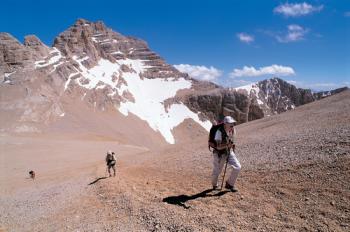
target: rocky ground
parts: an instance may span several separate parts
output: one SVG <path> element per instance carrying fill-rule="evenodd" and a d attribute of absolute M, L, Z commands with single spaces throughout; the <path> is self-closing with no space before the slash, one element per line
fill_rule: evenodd
<path fill-rule="evenodd" d="M 105 168 L 101 162 L 97 162 L 83 175 L 72 174 L 70 179 L 63 179 L 57 184 L 51 181 L 27 183 L 25 189 L 4 193 L 0 197 L 0 224 L 3 231 L 350 231 L 350 225 L 350 90 L 300 107 L 292 111 L 237 126 L 237 155 L 243 167 L 237 183 L 238 193 L 232 193 L 225 190 L 211 190 L 210 180 L 212 164 L 212 158 L 206 144 L 206 136 L 200 133 L 190 142 L 186 141 L 177 145 L 150 151 L 140 149 L 135 152 L 118 152 L 117 177 L 105 178 Z M 54 180 L 55 174 L 51 173 Z"/>

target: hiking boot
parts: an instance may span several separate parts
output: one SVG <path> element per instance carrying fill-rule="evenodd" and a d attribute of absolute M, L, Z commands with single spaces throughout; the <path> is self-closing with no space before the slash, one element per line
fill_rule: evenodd
<path fill-rule="evenodd" d="M 232 192 L 237 192 L 238 190 L 233 186 L 232 186 L 226 182 L 225 188 L 231 191 Z"/>

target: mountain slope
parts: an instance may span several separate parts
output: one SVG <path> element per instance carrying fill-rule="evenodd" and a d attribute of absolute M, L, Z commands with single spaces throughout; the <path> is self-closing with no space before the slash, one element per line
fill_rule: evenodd
<path fill-rule="evenodd" d="M 205 145 L 206 137 L 196 137 L 191 144 L 166 149 L 161 156 L 155 152 L 137 155 L 138 163 L 126 162 L 125 167 L 121 167 L 119 182 L 111 181 L 100 183 L 101 188 L 96 192 L 105 196 L 101 201 L 114 208 L 117 203 L 116 214 L 123 215 L 120 219 L 132 217 L 125 225 L 124 231 L 134 226 L 145 230 L 168 231 L 178 230 L 199 231 L 203 230 L 218 231 L 251 231 L 255 230 L 276 231 L 284 230 L 303 231 L 323 230 L 340 231 L 347 231 L 349 227 L 348 215 L 349 211 L 350 190 L 348 185 L 350 157 L 349 137 L 350 127 L 350 105 L 347 100 L 350 96 L 350 91 L 346 91 L 331 97 L 304 105 L 286 113 L 242 124 L 237 127 L 237 154 L 243 167 L 238 181 L 238 194 L 225 191 L 210 191 L 210 180 L 212 165 L 212 157 Z M 110 223 L 111 228 L 121 226 L 117 223 Z"/>
<path fill-rule="evenodd" d="M 237 155 L 243 167 L 237 182 L 238 193 L 231 193 L 225 190 L 219 191 L 211 191 L 212 154 L 207 150 L 207 134 L 193 135 L 192 140 L 155 150 L 150 150 L 140 147 L 117 144 L 107 137 L 103 138 L 90 137 L 82 139 L 61 138 L 52 140 L 44 136 L 30 137 L 2 138 L 5 161 L 0 170 L 10 170 L 0 175 L 0 181 L 6 181 L 0 195 L 6 190 L 10 193 L 0 196 L 0 225 L 6 230 L 20 230 L 24 228 L 30 231 L 64 230 L 157 231 L 281 231 L 349 231 L 349 213 L 350 189 L 348 184 L 350 161 L 350 106 L 349 101 L 350 91 L 348 90 L 333 96 L 301 106 L 292 111 L 242 124 L 237 126 Z M 104 153 L 106 147 L 110 147 L 117 152 L 117 178 L 105 178 Z M 39 175 L 35 182 L 22 178 L 27 162 L 36 167 Z M 182 132 L 186 125 L 182 124 L 176 129 L 175 134 Z M 43 151 L 50 152 L 51 156 L 42 155 Z M 46 149 L 42 147 L 43 142 L 50 146 Z M 16 163 L 16 169 L 12 168 L 11 163 Z M 79 161 L 78 156 L 86 158 Z M 54 144 L 56 149 L 50 149 Z"/>
<path fill-rule="evenodd" d="M 89 107 L 91 112 L 100 111 L 105 111 L 111 114 L 134 115 L 146 122 L 155 133 L 160 133 L 168 143 L 174 143 L 175 139 L 172 134 L 172 129 L 180 124 L 185 118 L 191 118 L 208 130 L 210 126 L 209 121 L 201 120 L 196 113 L 191 111 L 182 103 L 173 99 L 179 90 L 191 89 L 193 83 L 186 74 L 181 73 L 171 66 L 165 63 L 163 59 L 149 49 L 146 43 L 138 39 L 123 36 L 106 27 L 102 22 L 91 23 L 85 20 L 78 20 L 74 25 L 56 38 L 53 47 L 49 48 L 37 39 L 33 42 L 22 45 L 15 39 L 6 33 L 1 34 L 2 52 L 4 59 L 0 66 L 4 79 L 1 85 L 1 114 L 7 123 L 3 125 L 2 132 L 33 132 L 46 131 L 54 122 L 56 125 L 72 112 L 67 111 L 73 107 L 80 108 Z M 80 99 L 73 103 L 69 99 Z M 8 56 L 11 51 L 15 56 Z"/>
<path fill-rule="evenodd" d="M 26 36 L 23 45 L 8 33 L 0 33 L 0 76 L 3 80 L 0 84 L 0 116 L 3 122 L 0 129 L 4 133 L 52 133 L 68 132 L 67 124 L 82 132 L 101 135 L 111 128 L 118 140 L 145 145 L 145 141 L 132 139 L 132 134 L 125 128 L 134 128 L 135 123 L 143 127 L 138 132 L 144 137 L 152 133 L 149 147 L 158 144 L 173 144 L 183 139 L 174 137 L 174 130 L 183 123 L 200 125 L 202 131 L 208 131 L 210 126 L 225 115 L 231 115 L 240 123 L 249 121 L 284 112 L 313 101 L 321 97 L 312 94 L 309 90 L 299 89 L 278 78 L 262 81 L 253 86 L 231 89 L 221 87 L 209 82 L 194 80 L 165 62 L 159 55 L 149 49 L 146 43 L 139 39 L 122 35 L 105 26 L 102 22 L 90 22 L 80 18 L 69 28 L 57 36 L 52 47 L 46 46 L 34 35 Z M 100 119 L 98 115 L 107 115 L 115 124 Z M 85 112 L 84 120 L 79 112 Z M 178 133 L 186 137 L 191 135 L 184 133 Z M 155 138 L 161 140 L 154 143 Z M 94 124 L 99 120 L 99 125 Z"/>

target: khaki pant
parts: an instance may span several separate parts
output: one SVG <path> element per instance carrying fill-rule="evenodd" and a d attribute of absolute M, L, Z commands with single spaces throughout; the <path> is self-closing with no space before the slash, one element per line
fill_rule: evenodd
<path fill-rule="evenodd" d="M 109 176 L 111 176 L 110 168 L 111 169 L 112 167 L 113 171 L 113 175 L 116 176 L 116 168 L 115 167 L 116 163 L 114 160 L 114 163 L 107 163 L 107 165 Z"/>
<path fill-rule="evenodd" d="M 230 155 L 224 154 L 223 153 L 220 157 L 216 151 L 213 152 L 213 166 L 212 181 L 212 185 L 217 187 L 218 183 L 218 178 L 226 162 L 227 158 L 228 158 L 228 165 L 227 165 L 231 171 L 230 177 L 228 178 L 227 183 L 232 186 L 234 186 L 241 168 L 241 165 L 234 152 L 231 150 L 229 154 Z"/>

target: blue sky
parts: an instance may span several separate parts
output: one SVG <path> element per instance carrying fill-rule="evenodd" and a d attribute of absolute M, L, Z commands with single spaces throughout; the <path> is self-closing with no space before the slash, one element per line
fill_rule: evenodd
<path fill-rule="evenodd" d="M 210 80 L 226 86 L 237 86 L 276 76 L 280 77 L 300 87 L 327 90 L 350 84 L 350 0 L 340 0 L 286 1 L 262 0 L 192 1 L 188 0 L 166 1 L 151 0 L 117 1 L 87 1 L 65 1 L 23 1 L 1 0 L 0 31 L 8 32 L 21 41 L 26 34 L 35 34 L 46 44 L 51 45 L 55 37 L 74 23 L 77 18 L 84 18 L 91 21 L 102 20 L 109 27 L 123 34 L 137 37 L 147 41 L 151 49 L 157 52 L 169 63 L 196 78 Z"/>

